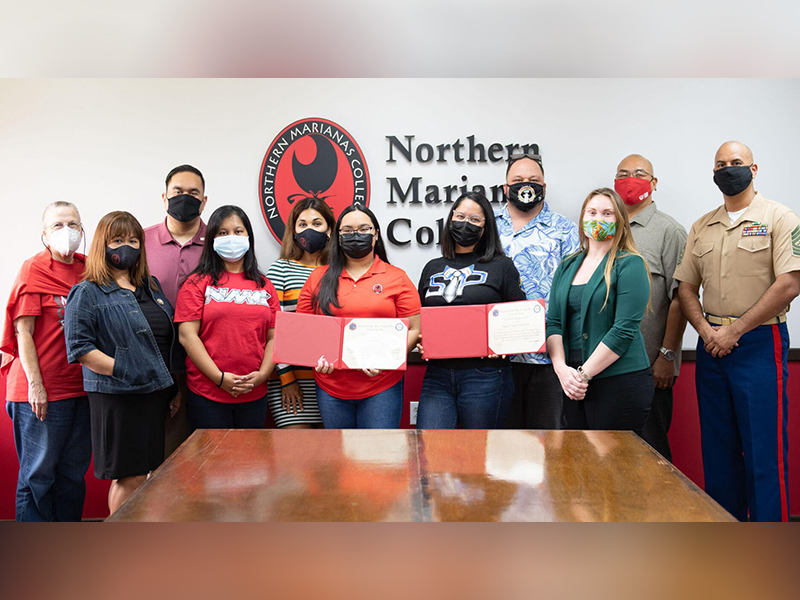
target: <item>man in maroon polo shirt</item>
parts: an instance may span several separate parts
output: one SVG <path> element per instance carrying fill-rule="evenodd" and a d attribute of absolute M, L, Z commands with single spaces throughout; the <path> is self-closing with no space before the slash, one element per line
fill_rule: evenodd
<path fill-rule="evenodd" d="M 207 202 L 204 177 L 198 169 L 189 165 L 181 165 L 171 170 L 166 178 L 166 190 L 162 197 L 167 215 L 164 221 L 145 229 L 145 247 L 150 271 L 160 282 L 165 295 L 174 307 L 180 285 L 199 263 L 205 237 L 206 227 L 200 216 Z M 187 393 L 185 372 L 177 377 L 181 395 L 181 405 L 176 415 L 167 419 L 165 456 L 171 454 L 188 436 L 188 422 L 186 412 L 186 401 Z"/>

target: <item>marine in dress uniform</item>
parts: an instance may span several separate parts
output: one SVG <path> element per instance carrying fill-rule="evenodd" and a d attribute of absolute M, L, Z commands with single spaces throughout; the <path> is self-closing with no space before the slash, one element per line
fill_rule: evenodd
<path fill-rule="evenodd" d="M 786 521 L 789 517 L 787 448 L 787 358 L 789 342 L 786 314 L 790 302 L 800 293 L 800 218 L 786 206 L 765 198 L 753 187 L 758 170 L 749 147 L 738 142 L 725 142 L 715 156 L 714 181 L 723 193 L 724 204 L 700 218 L 693 226 L 674 278 L 680 281 L 679 295 L 683 311 L 700 336 L 697 347 L 696 384 L 699 406 L 706 491 L 738 519 L 760 521 Z M 703 287 L 702 306 L 698 294 Z"/>

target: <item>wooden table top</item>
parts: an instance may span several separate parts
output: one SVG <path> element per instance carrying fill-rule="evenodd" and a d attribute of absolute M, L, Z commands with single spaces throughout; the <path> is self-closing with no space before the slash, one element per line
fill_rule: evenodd
<path fill-rule="evenodd" d="M 108 521 L 735 521 L 733 517 L 633 433 L 610 431 L 416 430 L 199 430 L 190 437 Z"/>

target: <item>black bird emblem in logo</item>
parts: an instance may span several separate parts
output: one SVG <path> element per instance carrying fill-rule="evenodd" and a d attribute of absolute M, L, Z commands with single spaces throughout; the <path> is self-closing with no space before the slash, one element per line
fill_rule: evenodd
<path fill-rule="evenodd" d="M 318 197 L 332 186 L 336 178 L 338 170 L 338 161 L 335 148 L 327 138 L 318 134 L 312 134 L 308 137 L 313 138 L 316 148 L 316 154 L 314 160 L 308 165 L 302 163 L 297 157 L 296 152 L 292 157 L 292 170 L 295 181 L 308 195 Z M 292 195 L 287 199 L 291 203 L 302 195 Z"/>

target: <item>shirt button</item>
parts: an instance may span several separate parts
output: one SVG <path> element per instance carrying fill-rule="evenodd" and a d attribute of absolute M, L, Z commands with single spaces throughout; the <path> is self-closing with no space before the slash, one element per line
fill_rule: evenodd
<path fill-rule="evenodd" d="M 729 254 L 729 253 L 727 250 L 725 253 L 724 251 L 724 256 L 728 256 Z"/>
<path fill-rule="evenodd" d="M 722 299 L 725 300 L 727 299 L 727 295 L 724 295 L 723 294 Z"/>
<path fill-rule="evenodd" d="M 728 236 L 730 236 L 732 232 L 731 231 L 727 231 L 726 234 Z"/>
<path fill-rule="evenodd" d="M 587 340 L 589 336 L 588 335 L 587 333 L 583 333 L 582 337 L 583 337 L 584 340 Z"/>
<path fill-rule="evenodd" d="M 727 274 L 723 274 L 722 276 L 723 278 L 727 278 Z"/>

